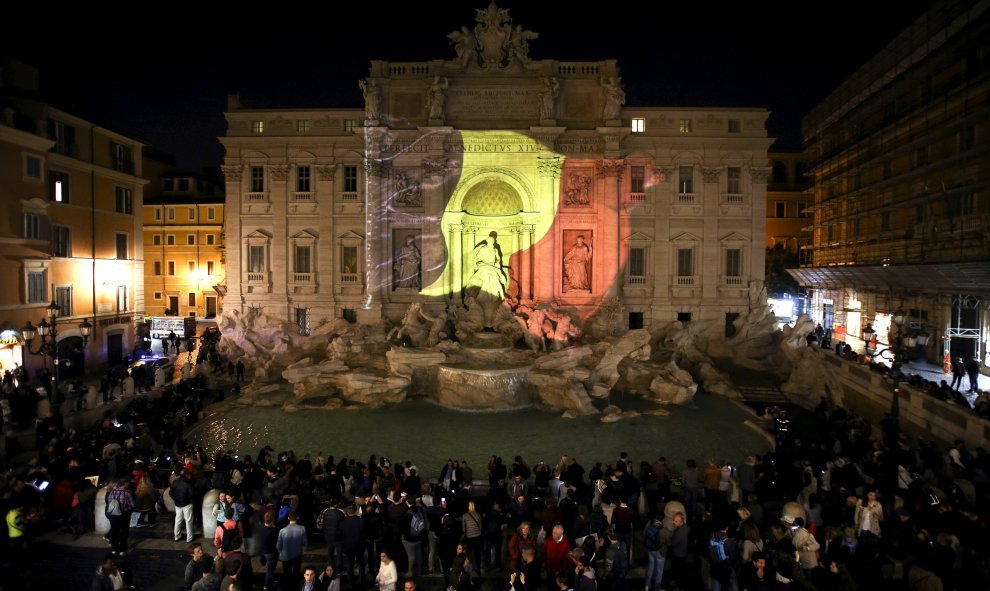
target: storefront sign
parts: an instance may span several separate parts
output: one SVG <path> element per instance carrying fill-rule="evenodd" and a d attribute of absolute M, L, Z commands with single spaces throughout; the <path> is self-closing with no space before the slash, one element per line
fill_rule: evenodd
<path fill-rule="evenodd" d="M 105 318 L 101 318 L 98 322 L 100 326 L 108 326 L 118 324 L 126 324 L 130 323 L 132 319 L 131 316 L 116 316 L 118 317 Z"/>
<path fill-rule="evenodd" d="M 9 330 L 5 330 L 0 333 L 0 346 L 8 346 L 20 344 L 20 335 L 19 331 Z"/>

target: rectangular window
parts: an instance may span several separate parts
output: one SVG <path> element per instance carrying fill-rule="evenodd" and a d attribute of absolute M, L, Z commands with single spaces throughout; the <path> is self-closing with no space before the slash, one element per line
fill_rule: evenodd
<path fill-rule="evenodd" d="M 187 245 L 195 245 L 196 243 L 196 238 L 194 234 L 188 234 L 187 237 Z"/>
<path fill-rule="evenodd" d="M 630 176 L 630 192 L 635 193 L 645 193 L 645 188 L 644 184 L 645 176 L 645 166 L 632 166 Z"/>
<path fill-rule="evenodd" d="M 153 236 L 153 245 L 158 246 L 160 246 L 162 241 L 161 236 L 157 234 Z"/>
<path fill-rule="evenodd" d="M 115 209 L 117 213 L 132 214 L 132 193 L 130 189 L 117 186 L 115 189 Z"/>
<path fill-rule="evenodd" d="M 797 205 L 797 212 L 799 218 L 807 218 L 807 213 L 806 209 L 808 204 L 804 201 L 799 201 Z"/>
<path fill-rule="evenodd" d="M 680 133 L 690 133 L 692 130 L 692 123 L 691 119 L 680 119 L 678 127 Z"/>
<path fill-rule="evenodd" d="M 72 256 L 70 228 L 65 226 L 55 226 L 53 229 L 53 256 L 58 257 L 68 257 Z"/>
<path fill-rule="evenodd" d="M 60 154 L 74 156 L 75 141 L 75 128 L 60 121 L 49 120 L 50 138 L 55 140 L 54 151 Z"/>
<path fill-rule="evenodd" d="M 251 130 L 252 128 L 252 133 L 259 134 L 264 133 L 264 121 L 260 120 L 252 121 Z"/>
<path fill-rule="evenodd" d="M 741 194 L 741 167 L 730 166 L 726 168 L 727 174 L 727 192 L 730 194 Z"/>
<path fill-rule="evenodd" d="M 73 314 L 72 297 L 72 286 L 54 286 L 54 300 L 59 309 L 59 316 L 70 316 Z"/>
<path fill-rule="evenodd" d="M 294 273 L 311 273 L 311 247 L 308 245 L 296 245 L 294 249 Z"/>
<path fill-rule="evenodd" d="M 890 212 L 881 212 L 881 231 L 886 232 L 892 230 L 892 217 Z"/>
<path fill-rule="evenodd" d="M 153 275 L 157 276 L 161 276 L 162 274 L 162 262 L 160 261 L 154 261 L 153 266 L 154 272 L 153 270 Z"/>
<path fill-rule="evenodd" d="M 258 166 L 252 166 L 250 170 L 251 179 L 250 182 L 250 192 L 259 193 L 265 191 L 264 167 Z"/>
<path fill-rule="evenodd" d="M 742 249 L 727 249 L 726 251 L 725 268 L 725 275 L 728 277 L 738 277 L 742 275 Z"/>
<path fill-rule="evenodd" d="M 214 273 L 214 261 L 207 261 L 207 275 L 213 275 Z"/>
<path fill-rule="evenodd" d="M 167 218 L 170 222 L 175 220 L 175 209 L 170 207 L 171 208 L 167 208 Z"/>
<path fill-rule="evenodd" d="M 356 120 L 352 119 L 345 119 L 343 122 L 343 128 L 345 132 L 352 132 L 356 126 Z"/>
<path fill-rule="evenodd" d="M 358 189 L 358 168 L 354 165 L 344 165 L 343 168 L 344 177 L 343 182 L 343 192 L 356 192 Z"/>
<path fill-rule="evenodd" d="M 58 171 L 49 171 L 49 197 L 51 201 L 62 203 L 66 203 L 70 202 L 69 179 L 69 174 Z"/>
<path fill-rule="evenodd" d="M 168 192 L 172 192 L 174 189 L 174 179 L 169 178 L 167 179 L 163 179 L 163 191 Z"/>
<path fill-rule="evenodd" d="M 741 133 L 741 121 L 738 119 L 728 119 L 728 133 Z"/>
<path fill-rule="evenodd" d="M 112 166 L 115 171 L 132 174 L 134 169 L 131 148 L 122 144 L 112 143 L 111 146 Z"/>
<path fill-rule="evenodd" d="M 298 133 L 306 133 L 310 131 L 312 123 L 310 120 L 297 120 L 296 125 Z"/>
<path fill-rule="evenodd" d="M 915 162 L 916 166 L 923 166 L 929 164 L 930 157 L 930 153 L 929 146 L 925 145 L 917 148 L 915 152 Z"/>
<path fill-rule="evenodd" d="M 178 188 L 180 192 L 189 192 L 189 178 L 183 178 L 178 180 Z"/>
<path fill-rule="evenodd" d="M 206 244 L 209 245 L 214 245 L 214 243 L 215 239 L 213 234 L 210 234 L 206 235 Z"/>
<path fill-rule="evenodd" d="M 694 275 L 693 262 L 693 248 L 677 248 L 677 275 L 683 277 L 690 277 Z"/>
<path fill-rule="evenodd" d="M 215 218 L 215 208 L 211 207 L 207 208 L 207 219 L 210 220 L 214 220 Z"/>
<path fill-rule="evenodd" d="M 645 248 L 634 247 L 629 249 L 629 254 L 628 275 L 634 277 L 641 277 L 645 276 Z"/>
<path fill-rule="evenodd" d="M 357 247 L 353 246 L 342 246 L 341 271 L 342 274 L 353 274 L 358 272 Z"/>
<path fill-rule="evenodd" d="M 188 207 L 188 217 L 189 221 L 195 221 L 196 219 L 196 211 L 194 207 L 190 207 L 189 209 Z"/>
<path fill-rule="evenodd" d="M 153 299 L 157 300 L 161 300 L 162 298 L 162 292 L 156 292 L 158 291 L 154 292 Z"/>
<path fill-rule="evenodd" d="M 167 235 L 166 238 L 166 245 L 171 246 L 175 245 L 175 235 Z"/>
<path fill-rule="evenodd" d="M 196 294 L 191 292 L 189 293 L 188 294 L 188 306 L 193 307 L 197 306 L 196 305 Z"/>
<path fill-rule="evenodd" d="M 689 166 L 681 166 L 679 169 L 679 193 L 684 194 L 689 194 L 693 193 L 693 167 Z"/>
<path fill-rule="evenodd" d="M 786 203 L 782 201 L 775 201 L 775 210 L 774 217 L 779 218 L 784 218 L 786 213 Z"/>
<path fill-rule="evenodd" d="M 154 212 L 154 220 L 157 221 L 161 221 L 162 217 L 162 215 L 161 210 L 156 208 Z"/>
<path fill-rule="evenodd" d="M 170 276 L 175 276 L 175 261 L 167 261 L 167 275 Z"/>
<path fill-rule="evenodd" d="M 24 213 L 24 238 L 34 240 L 42 239 L 42 216 L 32 213 Z"/>
<path fill-rule="evenodd" d="M 645 132 L 645 118 L 633 118 L 631 121 L 631 131 L 634 133 L 641 133 Z"/>
<path fill-rule="evenodd" d="M 33 271 L 27 273 L 28 293 L 28 299 L 27 303 L 43 303 L 47 302 L 47 296 L 48 292 L 47 285 L 47 270 L 41 271 Z"/>
<path fill-rule="evenodd" d="M 265 262 L 265 247 L 262 245 L 250 245 L 249 248 L 248 271 L 254 273 L 260 273 L 265 272 L 266 267 Z"/>
<path fill-rule="evenodd" d="M 310 166 L 297 166 L 296 192 L 306 193 L 310 192 Z"/>
<path fill-rule="evenodd" d="M 123 260 L 128 259 L 128 235 L 123 233 L 117 233 L 115 236 L 115 249 L 116 259 Z"/>
<path fill-rule="evenodd" d="M 310 318 L 311 316 L 309 308 L 296 308 L 296 322 L 302 335 L 310 335 Z"/>
<path fill-rule="evenodd" d="M 39 180 L 42 178 L 42 162 L 41 158 L 30 155 L 25 156 L 25 171 L 24 173 L 26 177 Z"/>
<path fill-rule="evenodd" d="M 194 261 L 187 261 L 187 265 L 188 271 L 191 274 L 195 273 L 196 267 L 196 262 Z"/>
<path fill-rule="evenodd" d="M 127 285 L 119 285 L 117 288 L 117 311 L 119 312 L 128 311 Z"/>

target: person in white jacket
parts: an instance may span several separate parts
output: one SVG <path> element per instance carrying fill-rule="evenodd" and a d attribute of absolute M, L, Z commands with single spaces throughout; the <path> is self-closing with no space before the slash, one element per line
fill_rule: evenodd
<path fill-rule="evenodd" d="M 376 577 L 376 581 L 379 591 L 395 591 L 396 584 L 398 579 L 397 569 L 394 561 L 389 557 L 387 553 L 382 552 L 380 556 L 381 561 L 379 571 Z"/>

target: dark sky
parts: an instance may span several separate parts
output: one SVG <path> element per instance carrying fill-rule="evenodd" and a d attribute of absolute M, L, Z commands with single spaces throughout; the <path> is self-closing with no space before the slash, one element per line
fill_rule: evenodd
<path fill-rule="evenodd" d="M 229 5 L 216 15 L 197 5 L 169 4 L 167 14 L 153 14 L 137 4 L 130 25 L 111 25 L 89 14 L 66 14 L 64 31 L 42 33 L 37 13 L 24 14 L 22 28 L 7 22 L 2 52 L 41 68 L 43 92 L 59 106 L 86 119 L 153 144 L 176 156 L 180 166 L 189 170 L 220 163 L 224 152 L 216 138 L 224 133 L 223 113 L 227 92 L 240 92 L 245 102 L 258 107 L 355 107 L 363 104 L 356 80 L 366 76 L 371 59 L 414 61 L 454 57 L 446 34 L 464 25 L 474 25 L 475 8 L 484 8 L 484 0 L 459 1 L 455 4 L 382 2 L 344 8 L 335 3 L 260 7 Z M 633 3 L 603 3 L 599 9 L 570 9 L 568 4 L 532 1 L 515 5 L 502 1 L 514 23 L 541 34 L 529 47 L 533 59 L 585 60 L 618 59 L 628 98 L 627 106 L 750 106 L 770 109 L 769 134 L 786 147 L 800 147 L 800 118 L 930 6 L 932 0 L 906 0 L 897 3 L 839 0 L 821 3 L 781 2 L 718 4 L 688 0 L 677 4 L 660 1 L 645 7 L 619 8 Z"/>

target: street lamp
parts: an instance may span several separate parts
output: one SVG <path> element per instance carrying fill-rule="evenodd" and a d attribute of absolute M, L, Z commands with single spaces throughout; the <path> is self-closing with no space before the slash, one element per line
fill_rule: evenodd
<path fill-rule="evenodd" d="M 905 359 L 906 353 L 904 349 L 904 339 L 902 335 L 905 316 L 904 311 L 898 310 L 892 315 L 892 321 L 897 330 L 893 341 L 890 345 L 893 353 L 893 357 L 890 370 L 893 381 L 893 388 L 890 414 L 895 428 L 899 429 L 898 425 L 899 415 L 899 386 L 901 366 Z"/>
<path fill-rule="evenodd" d="M 52 403 L 59 386 L 59 353 L 57 341 L 58 329 L 58 320 L 60 308 L 54 300 L 46 308 L 47 318 L 43 318 L 36 328 L 29 320 L 22 330 L 22 335 L 27 345 L 28 352 L 32 355 L 41 355 L 47 367 L 47 357 L 52 357 L 54 364 L 54 387 L 50 392 L 45 388 Z M 84 319 L 78 326 L 85 348 L 93 325 L 89 323 L 88 319 Z M 32 350 L 32 344 L 36 336 L 41 337 L 37 350 Z"/>

